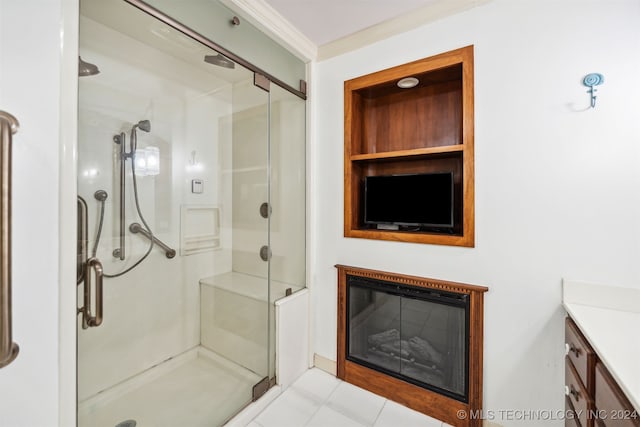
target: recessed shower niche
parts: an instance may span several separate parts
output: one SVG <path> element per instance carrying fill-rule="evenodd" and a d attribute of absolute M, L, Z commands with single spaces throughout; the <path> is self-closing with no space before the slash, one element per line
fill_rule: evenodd
<path fill-rule="evenodd" d="M 160 1 L 81 0 L 78 135 L 78 353 L 78 426 L 113 425 L 132 419 L 139 425 L 221 425 L 276 382 L 274 303 L 285 304 L 285 295 L 305 288 L 305 94 L 285 83 L 290 76 L 273 75 L 251 63 L 252 53 L 231 51 L 195 30 L 204 14 L 229 38 L 260 34 L 244 22 L 232 29 L 229 23 L 235 15 L 217 2 L 199 2 L 178 18 L 168 16 Z M 271 208 L 266 218 L 260 212 L 265 202 Z M 270 256 L 263 260 L 259 254 L 266 245 Z M 274 43 L 256 40 L 256 46 Z M 227 61 L 212 61 L 212 57 L 224 57 Z"/>

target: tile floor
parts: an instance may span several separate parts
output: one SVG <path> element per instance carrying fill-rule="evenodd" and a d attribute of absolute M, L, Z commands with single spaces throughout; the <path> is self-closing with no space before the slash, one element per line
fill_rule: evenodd
<path fill-rule="evenodd" d="M 317 368 L 309 370 L 279 396 L 246 427 L 411 427 L 441 427 L 449 425 L 343 381 Z"/>

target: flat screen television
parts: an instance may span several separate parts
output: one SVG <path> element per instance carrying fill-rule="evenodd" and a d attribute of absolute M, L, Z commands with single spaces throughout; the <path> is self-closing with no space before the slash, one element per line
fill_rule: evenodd
<path fill-rule="evenodd" d="M 364 188 L 364 223 L 371 225 L 385 225 L 409 227 L 442 228 L 453 228 L 454 195 L 453 172 L 439 172 L 435 173 L 372 176 L 365 177 Z"/>

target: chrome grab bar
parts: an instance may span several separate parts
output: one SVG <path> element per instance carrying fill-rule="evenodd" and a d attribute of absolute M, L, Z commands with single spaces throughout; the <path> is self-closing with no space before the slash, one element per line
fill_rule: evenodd
<path fill-rule="evenodd" d="M 152 239 L 154 243 L 162 248 L 165 252 L 166 257 L 170 259 L 175 257 L 176 251 L 154 236 L 153 236 L 145 229 L 138 223 L 133 222 L 128 229 L 133 233 L 140 233 L 148 239 Z"/>
<path fill-rule="evenodd" d="M 88 257 L 88 231 L 87 227 L 88 221 L 88 208 L 85 200 L 81 196 L 77 196 L 77 213 L 78 217 L 77 232 L 77 285 L 81 284 L 84 279 L 85 273 L 85 262 Z"/>
<path fill-rule="evenodd" d="M 0 213 L 0 336 L 0 368 L 8 365 L 16 358 L 19 352 L 19 346 L 12 339 L 11 260 L 11 175 L 12 169 L 11 161 L 12 135 L 16 133 L 19 127 L 19 121 L 9 113 L 0 111 Z"/>
<path fill-rule="evenodd" d="M 82 328 L 95 327 L 100 326 L 103 320 L 103 270 L 101 262 L 97 258 L 93 257 L 86 261 L 84 284 L 83 307 L 78 309 L 78 313 L 82 313 L 83 317 Z M 96 282 L 95 287 L 95 316 L 92 316 L 91 309 L 91 282 L 92 270 L 94 269 Z"/>
<path fill-rule="evenodd" d="M 119 217 L 120 247 L 113 250 L 113 256 L 121 260 L 125 259 L 125 192 L 126 167 L 126 160 L 127 156 L 125 144 L 126 138 L 126 133 L 120 133 L 119 135 L 115 135 L 113 139 L 115 143 L 120 145 L 119 155 L 120 165 L 119 184 L 120 194 Z"/>

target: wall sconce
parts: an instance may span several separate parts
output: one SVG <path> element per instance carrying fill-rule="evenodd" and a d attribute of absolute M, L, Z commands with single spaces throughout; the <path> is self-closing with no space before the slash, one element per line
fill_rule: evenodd
<path fill-rule="evenodd" d="M 160 174 L 160 161 L 159 148 L 151 146 L 135 150 L 135 171 L 137 176 L 155 176 Z"/>

